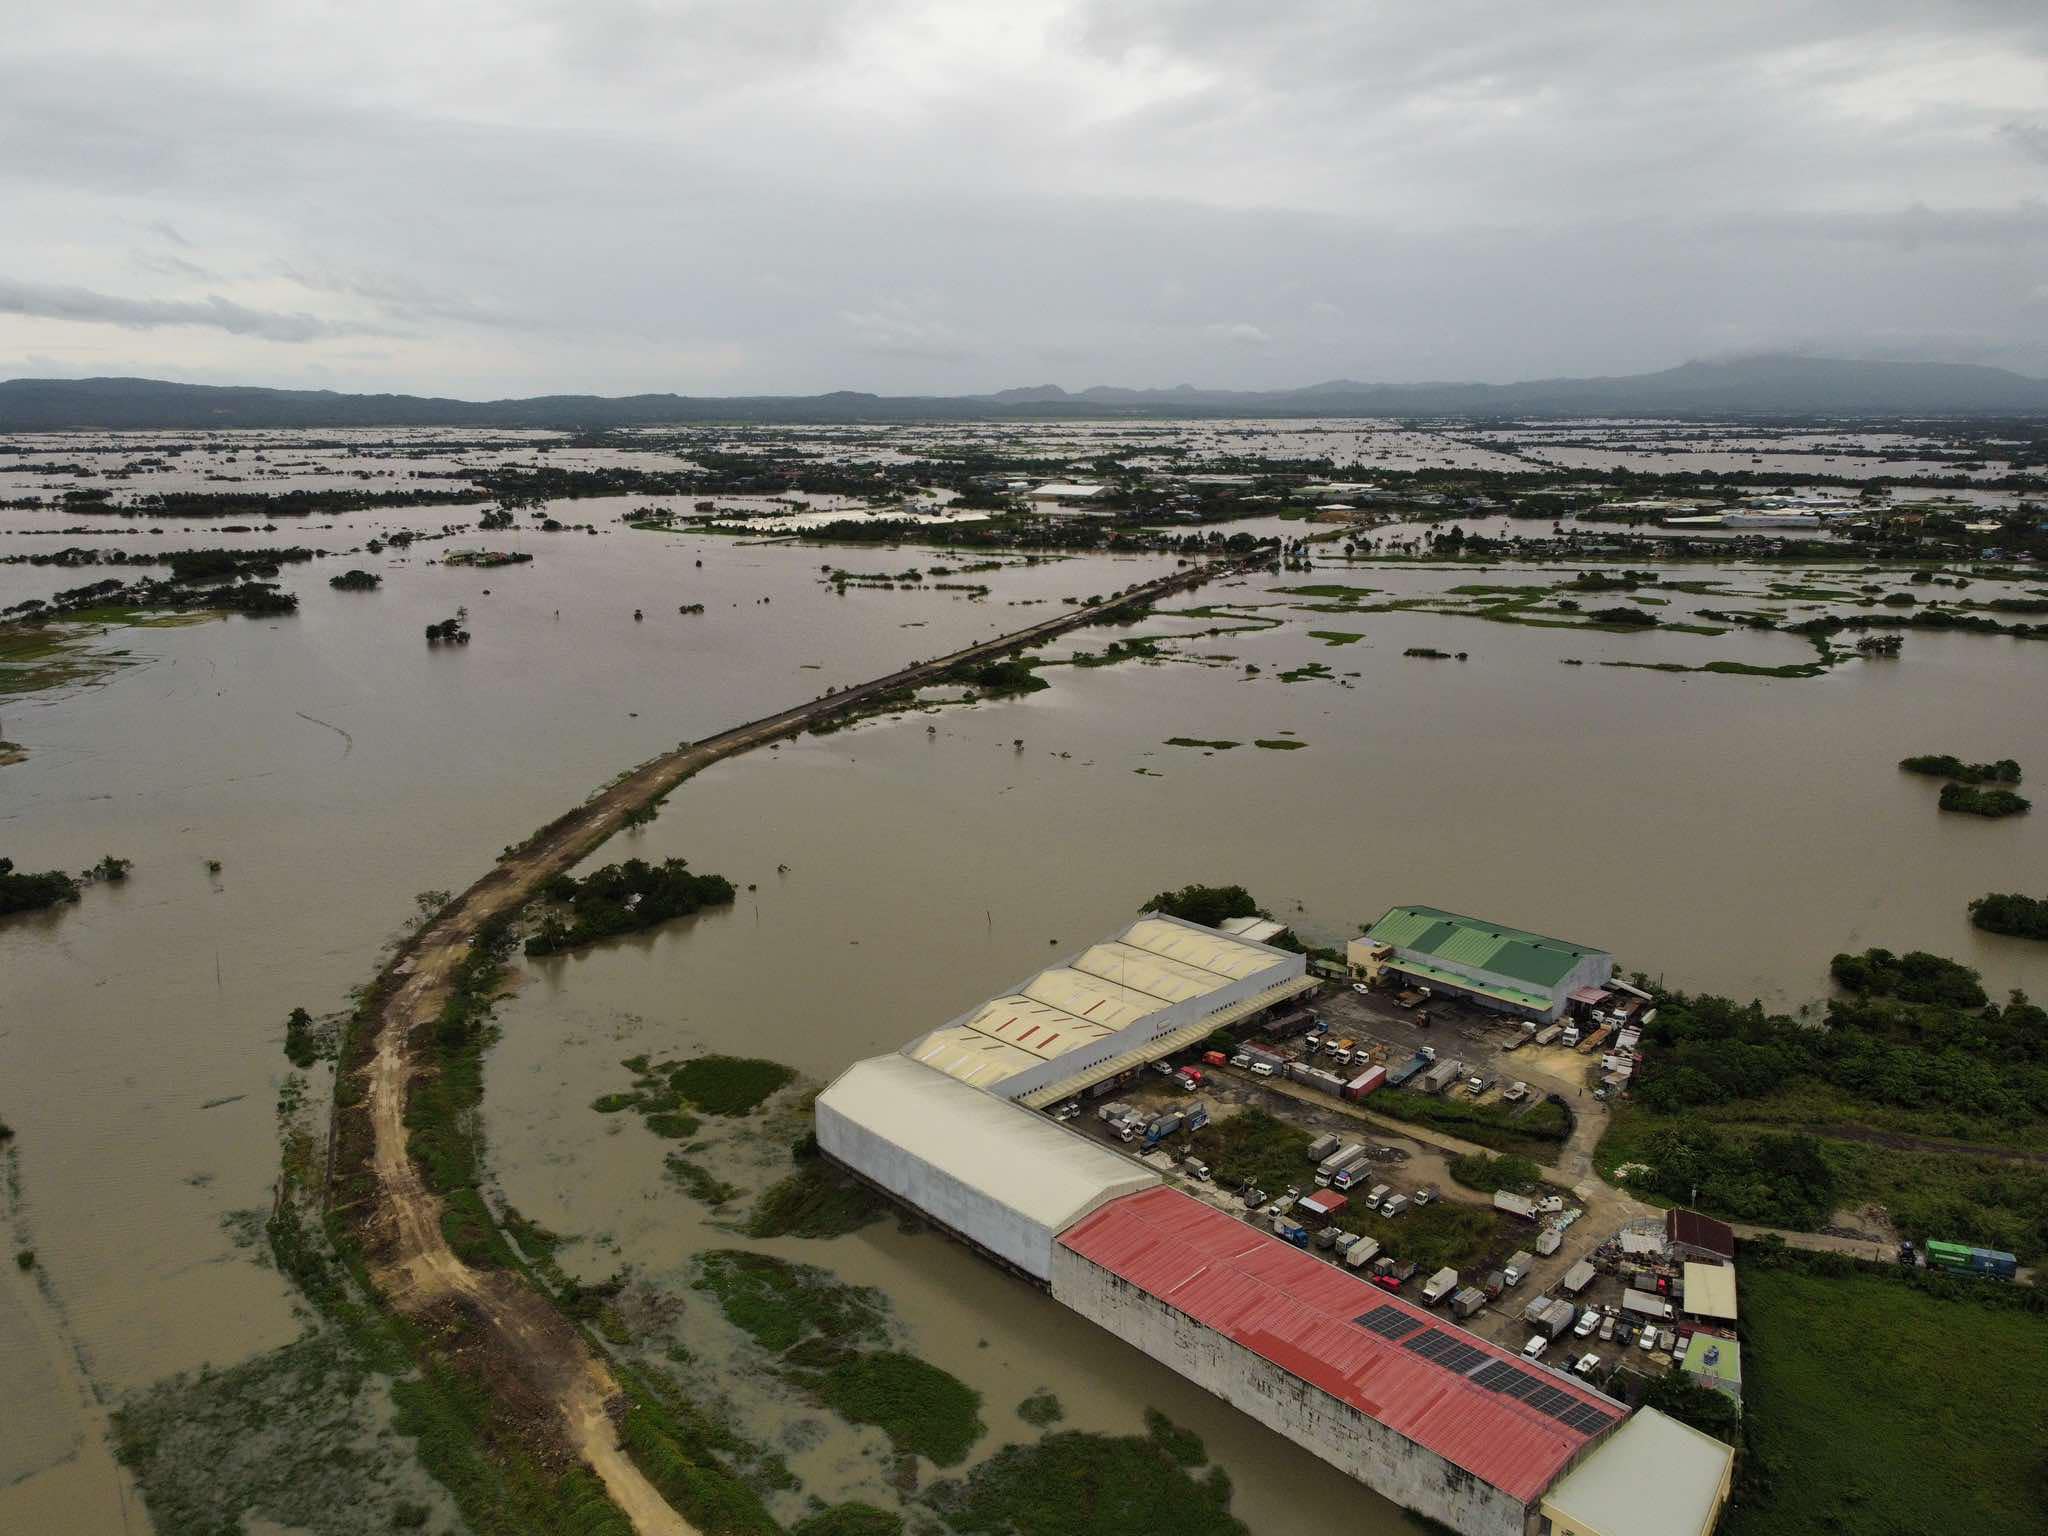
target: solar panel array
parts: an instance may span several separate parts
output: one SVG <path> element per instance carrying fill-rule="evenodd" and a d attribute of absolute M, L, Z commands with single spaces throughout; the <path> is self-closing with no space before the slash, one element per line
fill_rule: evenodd
<path fill-rule="evenodd" d="M 1611 1414 L 1564 1391 L 1537 1376 L 1504 1361 L 1492 1360 L 1482 1369 L 1472 1374 L 1472 1381 L 1481 1387 L 1516 1399 L 1582 1433 L 1595 1434 L 1614 1422 Z"/>
<path fill-rule="evenodd" d="M 1397 1307 L 1382 1306 L 1356 1317 L 1353 1321 L 1450 1372 L 1468 1377 L 1475 1385 L 1519 1401 L 1578 1432 L 1591 1435 L 1608 1428 L 1615 1420 L 1614 1415 L 1557 1387 L 1536 1374 L 1493 1356 L 1445 1330 L 1427 1327 Z"/>
<path fill-rule="evenodd" d="M 1403 1347 L 1448 1370 L 1463 1375 L 1492 1358 L 1487 1353 L 1441 1330 L 1431 1329 L 1404 1342 Z"/>
<path fill-rule="evenodd" d="M 1396 1340 L 1425 1326 L 1422 1322 L 1400 1308 L 1389 1304 L 1383 1304 L 1353 1319 L 1355 1323 L 1389 1340 Z"/>

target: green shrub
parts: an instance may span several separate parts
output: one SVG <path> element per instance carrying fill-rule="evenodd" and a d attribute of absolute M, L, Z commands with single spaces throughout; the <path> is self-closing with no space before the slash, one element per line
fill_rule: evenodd
<path fill-rule="evenodd" d="M 880 1427 L 899 1453 L 919 1454 L 939 1466 L 958 1465 L 986 1430 L 979 1416 L 980 1394 L 947 1373 L 908 1354 L 886 1351 L 859 1355 L 833 1366 L 816 1385 L 820 1400 L 850 1421 Z"/>
<path fill-rule="evenodd" d="M 670 1074 L 671 1085 L 683 1099 L 702 1112 L 718 1116 L 736 1116 L 748 1113 L 796 1078 L 793 1069 L 773 1061 L 710 1054 L 684 1063 Z"/>

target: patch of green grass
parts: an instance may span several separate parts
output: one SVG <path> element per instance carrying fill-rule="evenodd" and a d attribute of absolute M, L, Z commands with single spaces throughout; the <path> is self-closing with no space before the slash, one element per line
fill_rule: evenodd
<path fill-rule="evenodd" d="M 1344 1211 L 1336 1224 L 1378 1240 L 1386 1252 L 1417 1264 L 1424 1275 L 1447 1265 L 1462 1271 L 1476 1266 L 1479 1260 L 1502 1245 L 1500 1239 L 1509 1219 L 1491 1208 L 1438 1199 L 1425 1206 L 1411 1207 L 1392 1220 L 1357 1207 Z"/>
<path fill-rule="evenodd" d="M 1546 1158 L 1555 1154 L 1555 1145 L 1569 1136 L 1570 1116 L 1561 1106 L 1544 1101 L 1517 1116 L 1512 1106 L 1496 1103 L 1474 1103 L 1466 1098 L 1425 1095 L 1401 1089 L 1384 1089 L 1373 1095 L 1370 1106 L 1374 1111 L 1399 1120 L 1435 1127 L 1461 1138 L 1501 1151 Z"/>
<path fill-rule="evenodd" d="M 1139 1533 L 1171 1533 L 1175 1536 L 1248 1536 L 1248 1527 L 1229 1513 L 1231 1487 L 1220 1466 L 1197 1479 L 1150 1436 L 1113 1436 L 1067 1431 L 1045 1435 L 1034 1443 L 1005 1447 L 961 1480 L 936 1484 L 926 1497 L 957 1536 L 1135 1536 Z"/>
<path fill-rule="evenodd" d="M 685 1062 L 670 1074 L 671 1086 L 683 1099 L 705 1114 L 728 1117 L 747 1114 L 796 1078 L 793 1069 L 772 1061 L 712 1054 Z"/>
<path fill-rule="evenodd" d="M 1250 1108 L 1211 1122 L 1189 1138 L 1191 1150 L 1210 1165 L 1216 1183 L 1226 1188 L 1251 1183 L 1276 1192 L 1290 1185 L 1304 1185 L 1304 1176 L 1314 1171 L 1306 1162 L 1306 1151 L 1311 1139 L 1305 1131 L 1258 1108 Z"/>
<path fill-rule="evenodd" d="M 947 1373 L 912 1356 L 894 1350 L 860 1354 L 840 1362 L 825 1371 L 814 1387 L 823 1402 L 849 1421 L 881 1427 L 898 1453 L 920 1455 L 941 1467 L 958 1465 L 987 1430 L 979 1416 L 981 1395 Z"/>
<path fill-rule="evenodd" d="M 1166 740 L 1165 745 L 1177 747 L 1194 748 L 1218 751 L 1228 750 L 1240 746 L 1241 742 L 1233 740 L 1208 740 L 1177 736 Z"/>
<path fill-rule="evenodd" d="M 1064 1418 L 1064 1409 L 1056 1395 L 1048 1390 L 1032 1394 L 1020 1402 L 1016 1410 L 1018 1417 L 1027 1423 L 1042 1429 L 1048 1427 Z"/>
<path fill-rule="evenodd" d="M 1299 740 L 1277 739 L 1256 739 L 1254 743 L 1255 747 L 1268 750 L 1290 751 L 1304 749 L 1308 744 Z"/>
<path fill-rule="evenodd" d="M 706 1205 L 716 1207 L 737 1199 L 743 1192 L 736 1186 L 718 1177 L 680 1152 L 671 1152 L 664 1161 L 669 1175 L 679 1183 L 690 1197 Z"/>
<path fill-rule="evenodd" d="M 2048 1355 L 2048 1315 L 1939 1299 L 1894 1279 L 1871 1275 L 1824 1275 L 1746 1265 L 1743 1272 L 1745 1426 L 1750 1452 L 1745 1481 L 1763 1484 L 1764 1497 L 1739 1504 L 1724 1526 L 1734 1536 L 1889 1536 L 1895 1532 L 1969 1530 L 1973 1536 L 2033 1536 L 2048 1505 L 2048 1376 L 2038 1366 Z"/>
<path fill-rule="evenodd" d="M 887 1302 L 878 1290 L 845 1285 L 825 1270 L 743 1250 L 714 1250 L 700 1255 L 694 1288 L 714 1296 L 728 1320 L 769 1351 L 782 1353 L 815 1338 L 841 1348 L 887 1341 Z"/>
<path fill-rule="evenodd" d="M 885 1215 L 883 1200 L 849 1176 L 818 1160 L 811 1160 L 761 1194 L 749 1219 L 748 1234 L 757 1238 L 777 1237 L 828 1238 L 853 1232 Z"/>

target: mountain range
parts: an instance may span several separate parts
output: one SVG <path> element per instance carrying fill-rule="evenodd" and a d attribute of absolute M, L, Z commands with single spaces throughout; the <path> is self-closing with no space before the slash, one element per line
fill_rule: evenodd
<path fill-rule="evenodd" d="M 1692 362 L 1658 372 L 1608 377 L 1543 379 L 1509 384 L 1328 382 L 1287 390 L 1089 388 L 1073 393 L 1053 384 L 961 396 L 885 396 L 848 390 L 808 396 L 562 395 L 481 401 L 419 396 L 186 384 L 137 378 L 0 380 L 0 431 L 91 429 L 318 428 L 412 426 L 598 428 L 708 422 L 818 422 L 1265 417 L 1574 417 L 1615 415 L 1689 418 L 1763 417 L 2048 416 L 2048 381 L 1987 366 L 1915 362 L 1866 362 L 1787 355 L 1763 356 Z"/>

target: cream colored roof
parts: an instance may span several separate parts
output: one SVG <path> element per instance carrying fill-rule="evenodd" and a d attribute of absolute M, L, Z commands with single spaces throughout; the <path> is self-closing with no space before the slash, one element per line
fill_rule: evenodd
<path fill-rule="evenodd" d="M 1017 992 L 998 997 L 912 1043 L 905 1055 L 977 1087 L 992 1088 L 1014 1075 L 1110 1037 L 1172 1007 L 1220 993 L 1246 979 L 1284 967 L 1292 957 L 1203 928 L 1155 917 L 1143 917 L 1117 939 L 1094 945 L 1072 961 L 1043 970 Z"/>
<path fill-rule="evenodd" d="M 1124 943 L 1198 966 L 1233 980 L 1242 980 L 1274 965 L 1274 953 L 1209 930 L 1147 917 L 1134 924 L 1121 938 Z"/>
<path fill-rule="evenodd" d="M 1702 1536 L 1712 1524 L 1734 1452 L 1727 1444 L 1651 1409 L 1641 1409 L 1603 1441 L 1545 1495 L 1542 1506 L 1555 1522 L 1561 1518 L 1575 1528 L 1608 1536 Z"/>
<path fill-rule="evenodd" d="M 1072 968 L 1168 1002 L 1184 1001 L 1213 992 L 1229 980 L 1199 966 L 1116 941 L 1093 946 L 1072 962 Z"/>
<path fill-rule="evenodd" d="M 1737 1298 L 1735 1270 L 1732 1266 L 1691 1262 L 1683 1265 L 1683 1311 L 1691 1315 L 1731 1321 L 1737 1318 Z"/>

